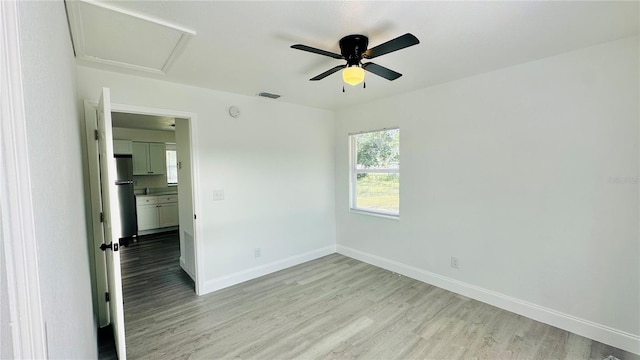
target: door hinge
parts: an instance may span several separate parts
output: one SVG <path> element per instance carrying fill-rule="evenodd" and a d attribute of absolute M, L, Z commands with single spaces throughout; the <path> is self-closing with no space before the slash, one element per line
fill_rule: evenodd
<path fill-rule="evenodd" d="M 99 140 L 99 132 L 96 128 L 96 130 L 94 130 L 94 134 L 95 140 Z"/>
<path fill-rule="evenodd" d="M 110 301 L 110 296 L 109 292 L 105 292 L 105 301 L 108 302 Z"/>
<path fill-rule="evenodd" d="M 195 213 L 194 216 L 194 220 L 197 218 Z"/>
<path fill-rule="evenodd" d="M 100 218 L 100 222 L 104 222 L 104 214 L 102 211 L 99 216 Z"/>

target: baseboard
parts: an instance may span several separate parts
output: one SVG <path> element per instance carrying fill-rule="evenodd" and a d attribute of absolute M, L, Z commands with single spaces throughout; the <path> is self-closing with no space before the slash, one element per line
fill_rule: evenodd
<path fill-rule="evenodd" d="M 205 281 L 203 288 L 200 295 L 202 295 L 231 286 L 269 274 L 278 271 L 337 252 L 334 244 L 326 247 L 318 249 L 259 266 L 224 276 Z"/>
<path fill-rule="evenodd" d="M 180 257 L 180 267 L 189 275 L 191 279 L 195 282 L 195 275 L 190 271 L 186 265 L 185 261 L 184 261 L 183 257 Z"/>
<path fill-rule="evenodd" d="M 636 354 L 640 354 L 640 336 L 615 329 L 551 309 L 457 280 L 375 255 L 337 244 L 336 249 L 338 253 L 412 278 L 474 299 L 509 311 L 571 332 Z"/>

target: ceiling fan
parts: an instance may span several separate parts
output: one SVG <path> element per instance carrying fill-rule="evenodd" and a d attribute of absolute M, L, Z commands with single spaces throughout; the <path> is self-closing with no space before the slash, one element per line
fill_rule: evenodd
<path fill-rule="evenodd" d="M 364 35 L 349 35 L 342 38 L 339 43 L 341 54 L 331 52 L 300 44 L 291 45 L 291 48 L 314 53 L 330 57 L 336 59 L 346 60 L 347 64 L 337 66 L 322 73 L 310 79 L 310 81 L 315 81 L 320 80 L 344 68 L 343 81 L 353 86 L 358 84 L 364 81 L 364 71 L 367 71 L 392 81 L 402 76 L 402 74 L 371 62 L 362 63 L 362 59 L 371 59 L 408 47 L 419 44 L 419 40 L 413 35 L 408 33 L 368 49 L 368 37 Z"/>

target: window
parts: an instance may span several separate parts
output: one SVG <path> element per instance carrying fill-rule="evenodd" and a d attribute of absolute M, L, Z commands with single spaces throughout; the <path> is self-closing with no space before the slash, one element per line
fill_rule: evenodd
<path fill-rule="evenodd" d="M 400 177 L 399 154 L 399 128 L 354 134 L 350 135 L 351 165 L 351 189 L 351 209 L 365 212 L 397 217 L 399 213 L 399 191 Z"/>
<path fill-rule="evenodd" d="M 178 168 L 177 163 L 177 155 L 176 148 L 175 144 L 166 144 L 166 153 L 167 181 L 168 185 L 177 185 L 178 181 L 178 177 L 177 172 Z"/>

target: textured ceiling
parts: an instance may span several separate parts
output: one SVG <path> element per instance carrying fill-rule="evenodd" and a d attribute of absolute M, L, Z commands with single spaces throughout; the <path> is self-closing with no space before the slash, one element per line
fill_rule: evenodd
<path fill-rule="evenodd" d="M 239 1 L 228 2 L 152 1 L 108 1 L 110 5 L 196 31 L 196 35 L 191 38 L 165 75 L 148 73 L 78 60 L 78 64 L 251 96 L 263 91 L 282 95 L 279 101 L 329 109 L 346 107 L 558 54 L 564 52 L 639 34 L 639 1 L 621 2 L 535 2 L 521 1 L 499 2 L 360 2 L 348 1 L 299 2 Z M 371 47 L 408 32 L 412 33 L 421 40 L 421 44 L 376 58 L 374 62 L 404 74 L 397 80 L 392 82 L 367 73 L 367 88 L 346 86 L 347 93 L 343 93 L 340 72 L 316 83 L 307 79 L 343 62 L 331 58 L 291 49 L 290 45 L 300 43 L 339 53 L 338 40 L 345 35 L 358 33 L 369 36 Z M 115 27 L 102 29 L 107 34 L 116 31 Z"/>

